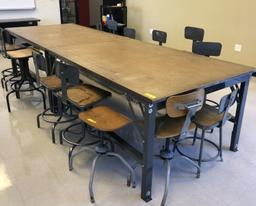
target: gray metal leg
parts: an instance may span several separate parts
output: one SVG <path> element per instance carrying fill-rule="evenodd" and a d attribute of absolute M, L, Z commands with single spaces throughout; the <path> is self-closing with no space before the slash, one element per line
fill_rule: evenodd
<path fill-rule="evenodd" d="M 68 159 L 69 167 L 69 171 L 72 171 L 73 169 L 73 159 L 72 154 L 74 150 L 76 147 L 76 145 L 72 146 L 69 150 Z"/>
<path fill-rule="evenodd" d="M 200 176 L 200 167 L 193 161 L 187 157 L 182 155 L 176 155 L 172 158 L 174 159 L 178 158 L 183 159 L 189 162 L 195 167 L 197 168 L 197 178 L 201 177 Z"/>
<path fill-rule="evenodd" d="M 149 104 L 145 106 L 144 125 L 144 132 L 143 149 L 142 170 L 142 178 L 141 193 L 141 197 L 144 201 L 149 202 L 152 198 L 151 199 L 152 189 L 152 185 L 153 165 L 153 152 L 155 133 L 155 128 L 156 108 L 157 108 L 156 104 Z"/>
<path fill-rule="evenodd" d="M 101 155 L 97 155 L 93 161 L 91 173 L 90 177 L 89 186 L 89 191 L 91 203 L 95 203 L 95 201 L 93 189 L 93 183 L 95 172 L 97 160 L 101 157 Z"/>
<path fill-rule="evenodd" d="M 235 116 L 235 120 L 232 135 L 230 147 L 230 150 L 235 152 L 238 151 L 238 145 L 241 129 L 244 112 L 245 104 L 246 104 L 246 100 L 248 89 L 250 77 L 248 77 L 248 79 L 244 82 L 242 82 L 240 87 L 239 94 L 239 98 L 237 103 L 237 107 Z"/>
<path fill-rule="evenodd" d="M 42 114 L 41 113 L 37 115 L 37 127 L 40 128 L 40 118 Z"/>
<path fill-rule="evenodd" d="M 195 144 L 198 131 L 198 127 L 197 126 L 194 133 L 192 145 L 194 145 Z"/>
<path fill-rule="evenodd" d="M 63 116 L 60 116 L 53 125 L 51 131 L 52 139 L 52 141 L 55 145 L 55 129 L 59 122 L 61 121 L 62 117 Z"/>
<path fill-rule="evenodd" d="M 136 186 L 136 177 L 134 169 L 130 166 L 128 162 L 120 155 L 116 153 L 109 152 L 105 155 L 109 156 L 113 156 L 117 158 L 126 166 L 129 171 L 131 176 L 132 186 L 134 189 Z"/>
<path fill-rule="evenodd" d="M 220 157 L 220 161 L 223 161 L 222 150 L 222 126 L 220 126 L 219 131 L 219 149 Z"/>
<path fill-rule="evenodd" d="M 161 202 L 161 206 L 164 206 L 165 205 L 168 194 L 169 185 L 170 179 L 170 169 L 171 171 L 170 164 L 170 160 L 164 160 L 165 170 L 166 170 L 165 183 L 165 188 L 163 197 Z"/>
<path fill-rule="evenodd" d="M 199 157 L 198 162 L 198 166 L 201 167 L 202 157 L 203 152 L 204 140 L 205 134 L 205 130 L 202 130 L 202 134 L 200 148 Z M 197 175 L 200 176 L 200 174 Z"/>

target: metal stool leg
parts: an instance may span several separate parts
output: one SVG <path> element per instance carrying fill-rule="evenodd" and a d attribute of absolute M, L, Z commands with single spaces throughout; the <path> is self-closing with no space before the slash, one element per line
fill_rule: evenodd
<path fill-rule="evenodd" d="M 198 127 L 196 127 L 193 139 L 192 145 L 194 145 L 195 144 L 198 131 Z"/>
<path fill-rule="evenodd" d="M 101 155 L 97 155 L 93 161 L 91 173 L 90 178 L 89 187 L 89 191 L 91 203 L 95 203 L 94 193 L 93 190 L 93 183 L 95 172 L 97 160 L 101 157 Z"/>
<path fill-rule="evenodd" d="M 222 152 L 222 126 L 220 126 L 219 129 L 219 147 L 220 157 L 220 161 L 223 161 Z"/>
<path fill-rule="evenodd" d="M 43 107 L 45 111 L 46 109 L 46 103 L 45 96 L 44 92 L 39 89 L 35 89 L 40 93 L 41 93 L 43 100 Z"/>
<path fill-rule="evenodd" d="M 69 167 L 69 171 L 72 171 L 73 169 L 73 161 L 72 154 L 74 150 L 77 146 L 75 145 L 73 146 L 69 149 L 68 159 Z"/>
<path fill-rule="evenodd" d="M 5 88 L 4 85 L 4 78 L 2 76 L 1 81 L 1 85 L 3 90 Z"/>
<path fill-rule="evenodd" d="M 202 157 L 204 143 L 205 131 L 206 130 L 202 130 L 202 134 L 200 147 L 199 158 L 198 163 L 199 167 L 201 167 Z"/>
<path fill-rule="evenodd" d="M 14 89 L 13 91 L 9 92 L 6 96 L 6 100 L 7 104 L 8 112 L 11 113 L 10 103 L 9 100 L 9 96 L 13 93 L 15 93 Z"/>
<path fill-rule="evenodd" d="M 14 85 L 16 96 L 17 99 L 20 99 L 20 94 L 17 87 L 16 82 Z"/>
<path fill-rule="evenodd" d="M 163 197 L 161 202 L 161 206 L 164 206 L 165 205 L 168 194 L 169 185 L 170 179 L 170 169 L 171 171 L 170 164 L 170 160 L 166 159 L 167 160 L 164 160 L 165 169 L 166 173 L 165 180 L 165 188 Z"/>
<path fill-rule="evenodd" d="M 129 171 L 132 178 L 132 187 L 135 188 L 136 188 L 136 177 L 134 169 L 130 166 L 128 162 L 120 155 L 116 153 L 109 152 L 105 154 L 108 156 L 112 156 L 117 158 L 126 166 Z"/>
<path fill-rule="evenodd" d="M 52 139 L 52 141 L 55 145 L 55 129 L 57 125 L 62 118 L 62 117 L 61 115 L 53 125 L 51 131 Z"/>
<path fill-rule="evenodd" d="M 200 167 L 193 161 L 187 157 L 182 155 L 177 155 L 172 158 L 174 159 L 178 158 L 183 159 L 189 162 L 195 167 L 197 168 L 197 176 L 195 177 L 200 178 Z"/>
<path fill-rule="evenodd" d="M 41 113 L 37 115 L 37 127 L 40 128 L 40 118 L 42 114 Z"/>

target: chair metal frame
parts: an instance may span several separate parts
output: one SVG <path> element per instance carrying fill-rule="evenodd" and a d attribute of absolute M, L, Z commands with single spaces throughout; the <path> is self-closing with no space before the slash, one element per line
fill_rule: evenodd
<path fill-rule="evenodd" d="M 197 125 L 196 126 L 195 132 L 193 137 L 189 137 L 185 139 L 191 139 L 193 140 L 192 145 L 192 147 L 195 143 L 197 139 L 200 140 L 200 147 L 199 151 L 198 158 L 194 158 L 188 155 L 181 151 L 177 144 L 176 148 L 179 153 L 185 156 L 194 161 L 198 161 L 198 166 L 201 167 L 202 162 L 206 162 L 215 160 L 219 157 L 220 157 L 220 161 L 223 161 L 222 148 L 222 137 L 223 139 L 222 131 L 224 124 L 229 120 L 230 120 L 229 110 L 231 106 L 233 106 L 236 101 L 238 94 L 239 89 L 232 89 L 234 90 L 230 93 L 222 97 L 219 104 L 215 106 L 218 111 L 219 114 L 223 114 L 223 117 L 221 121 L 216 123 L 216 124 L 208 126 L 201 125 L 193 119 L 192 118 L 192 122 Z M 216 155 L 211 157 L 207 159 L 203 159 L 203 155 L 204 143 L 206 141 L 215 147 L 218 151 Z M 219 145 L 210 140 L 205 138 L 205 135 L 206 131 L 211 131 L 215 128 L 219 127 Z M 201 137 L 197 137 L 198 131 L 198 129 L 201 129 L 202 131 Z M 183 141 L 179 141 L 180 144 Z"/>
<path fill-rule="evenodd" d="M 1 46 L 1 53 L 3 57 L 11 60 L 12 67 L 10 68 L 5 69 L 1 71 L 1 76 L 2 74 L 1 80 L 1 84 L 2 88 L 6 90 L 8 93 L 8 83 L 10 82 L 12 83 L 17 81 L 17 77 L 18 79 L 20 76 L 20 71 L 17 63 L 16 60 L 11 59 L 7 54 L 6 43 L 12 45 L 15 43 L 14 40 L 9 33 L 9 32 L 1 28 L 0 28 Z M 15 50 L 19 50 L 17 49 L 12 49 Z"/>
<path fill-rule="evenodd" d="M 176 144 L 182 139 L 186 138 L 189 131 L 189 127 L 191 123 L 192 118 L 196 113 L 198 111 L 202 108 L 205 96 L 205 93 L 203 89 L 190 93 L 176 96 L 169 97 L 166 104 L 167 114 L 170 118 L 185 117 L 185 120 L 179 135 L 175 137 L 172 137 L 166 138 L 165 143 L 161 151 L 159 156 L 164 162 L 166 172 L 165 181 L 165 185 L 164 194 L 161 202 L 161 206 L 165 205 L 168 194 L 170 175 L 170 161 L 174 159 L 179 158 L 183 159 L 187 161 L 197 169 L 197 178 L 201 177 L 200 176 L 200 167 L 193 161 L 185 156 L 181 155 L 174 155 Z M 170 148 L 171 138 L 172 138 L 174 145 L 172 151 Z"/>

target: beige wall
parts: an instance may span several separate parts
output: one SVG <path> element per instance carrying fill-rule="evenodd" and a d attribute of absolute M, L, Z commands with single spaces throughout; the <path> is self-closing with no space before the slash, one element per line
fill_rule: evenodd
<path fill-rule="evenodd" d="M 35 17 L 41 19 L 40 25 L 41 24 L 59 24 L 60 22 L 60 17 L 59 0 L 36 0 L 36 9 L 34 10 L 30 10 L 6 11 L 0 11 L 0 19 L 11 18 L 18 18 Z M 22 1 L 20 1 L 21 3 L 22 5 Z"/>
<path fill-rule="evenodd" d="M 254 16 L 256 5 L 256 0 L 170 0 L 127 0 L 128 12 L 128 26 L 136 28 L 138 34 L 138 38 L 144 41 L 151 41 L 151 36 L 149 32 L 150 28 L 162 29 L 168 33 L 168 41 L 167 46 L 185 50 L 191 50 L 191 42 L 184 39 L 184 27 L 187 25 L 201 27 L 205 29 L 205 41 L 219 41 L 223 43 L 223 48 L 221 58 L 222 59 L 252 66 L 256 66 L 256 21 Z M 241 53 L 235 52 L 233 47 L 237 43 L 242 44 L 242 49 Z"/>

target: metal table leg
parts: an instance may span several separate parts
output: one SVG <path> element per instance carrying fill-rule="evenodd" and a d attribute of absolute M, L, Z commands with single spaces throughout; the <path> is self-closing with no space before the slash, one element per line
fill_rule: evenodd
<path fill-rule="evenodd" d="M 144 127 L 144 131 L 143 150 L 142 173 L 141 198 L 147 202 L 151 200 L 152 179 L 153 167 L 153 149 L 155 132 L 155 128 L 156 108 L 157 108 L 156 104 L 147 104 L 149 105 L 145 105 Z"/>
<path fill-rule="evenodd" d="M 241 130 L 242 123 L 244 112 L 245 105 L 246 103 L 246 99 L 248 91 L 249 82 L 250 80 L 250 76 L 248 76 L 247 80 L 241 83 L 239 94 L 239 99 L 237 103 L 237 107 L 235 117 L 234 125 L 232 133 L 231 143 L 230 146 L 230 150 L 235 152 L 238 151 L 238 146 L 239 138 Z"/>

